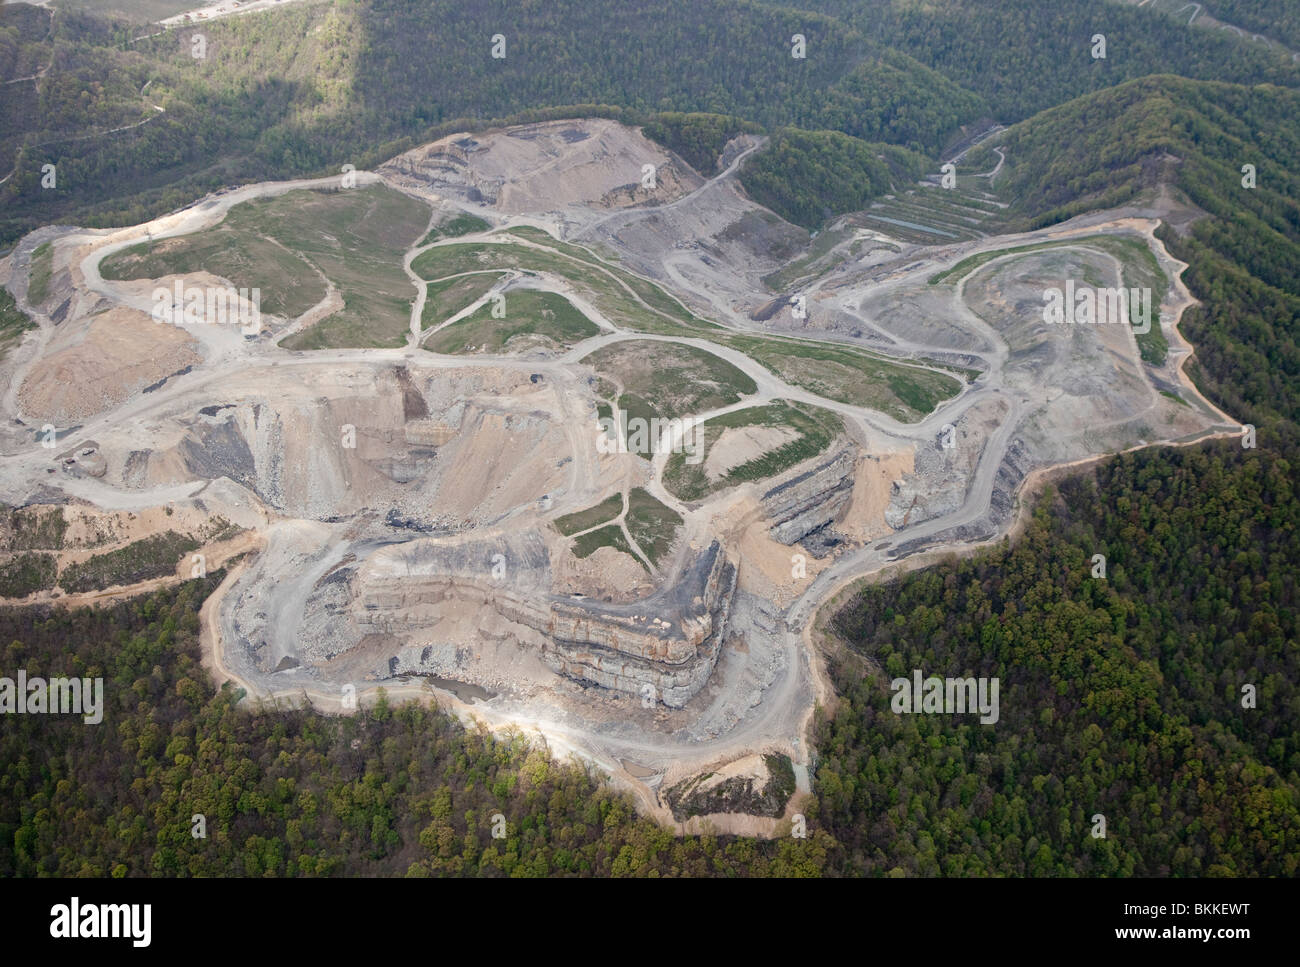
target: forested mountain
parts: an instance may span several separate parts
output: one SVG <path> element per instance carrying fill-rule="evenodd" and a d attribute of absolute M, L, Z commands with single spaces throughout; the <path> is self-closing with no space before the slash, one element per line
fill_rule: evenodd
<path fill-rule="evenodd" d="M 1205 12 L 1219 20 L 1250 31 L 1257 31 L 1262 35 L 1286 45 L 1294 51 L 1300 51 L 1300 10 L 1291 0 L 1213 0 L 1204 6 Z"/>
<path fill-rule="evenodd" d="M 813 230 L 833 216 L 865 208 L 870 200 L 888 192 L 893 186 L 914 184 L 926 171 L 926 158 L 906 149 L 884 144 L 872 144 L 835 131 L 808 132 L 785 128 L 774 136 L 768 146 L 743 168 L 741 182 L 752 198 L 793 223 Z"/>
<path fill-rule="evenodd" d="M 522 5 L 504 0 L 442 0 L 414 5 L 403 0 L 346 0 L 338 3 L 307 3 L 148 36 L 142 28 L 66 11 L 7 4 L 0 11 L 0 70 L 5 80 L 32 79 L 0 85 L 0 164 L 11 177 L 0 188 L 0 241 L 59 219 L 98 224 L 136 222 L 225 184 L 371 165 L 412 145 L 475 123 L 558 114 L 616 113 L 633 122 L 660 111 L 726 114 L 765 126 L 839 131 L 870 142 L 886 142 L 935 155 L 967 125 L 987 116 L 1012 121 L 1090 90 L 1159 70 L 1247 83 L 1296 83 L 1297 64 L 1226 33 L 1191 28 L 1157 14 L 1097 3 L 963 0 L 932 9 L 875 0 L 819 0 L 816 10 L 724 0 L 702 5 L 690 0 L 570 0 Z M 1095 31 L 1111 31 L 1106 61 L 1093 61 L 1088 40 Z M 40 188 L 41 165 L 58 165 L 58 187 Z M 504 37 L 505 57 L 492 57 L 493 36 Z M 805 57 L 795 57 L 794 35 L 803 36 Z"/>
<path fill-rule="evenodd" d="M 834 681 L 847 700 L 821 731 L 820 815 L 845 851 L 845 870 L 955 875 L 1295 875 L 1300 861 L 1300 748 L 1297 744 L 1300 541 L 1295 453 L 1243 451 L 1234 441 L 1203 448 L 1149 451 L 1113 458 L 1092 474 L 1068 480 L 1038 505 L 1032 523 L 1014 545 L 869 589 L 838 616 L 837 627 L 855 646 L 832 664 Z M 894 715 L 889 680 L 915 669 L 942 677 L 999 676 L 1001 719 L 990 727 L 962 715 Z M 1092 554 L 1108 555 L 1106 580 L 1091 578 Z M 1257 689 L 1257 708 L 1242 708 L 1242 686 Z M 1106 816 L 1106 838 L 1092 837 L 1095 814 Z"/>
<path fill-rule="evenodd" d="M 1200 29 L 1156 11 L 1103 0 L 956 0 L 922 4 L 904 0 L 795 0 L 798 5 L 839 18 L 873 40 L 906 53 L 985 99 L 992 114 L 1004 123 L 1021 120 L 1071 98 L 1154 73 L 1173 73 L 1192 78 L 1247 84 L 1269 82 L 1294 85 L 1299 77 L 1296 64 L 1279 52 L 1239 38 L 1229 32 Z M 1106 37 L 1105 58 L 1093 57 L 1094 35 Z"/>

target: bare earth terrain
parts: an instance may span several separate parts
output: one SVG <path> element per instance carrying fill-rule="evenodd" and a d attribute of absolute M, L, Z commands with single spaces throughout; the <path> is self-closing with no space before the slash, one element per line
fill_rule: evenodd
<path fill-rule="evenodd" d="M 833 702 L 812 640 L 816 612 L 851 582 L 1000 539 L 1014 524 L 1025 481 L 1049 469 L 1134 447 L 1238 432 L 1239 426 L 1204 400 L 1182 374 L 1191 350 L 1175 328 L 1190 299 L 1154 230 L 1162 211 L 1136 208 L 1092 214 L 1042 231 L 927 247 L 878 233 L 857 235 L 788 293 L 764 285 L 806 237 L 745 197 L 734 176 L 756 140 L 734 141 L 721 174 L 707 180 L 632 128 L 592 119 L 443 138 L 344 184 L 339 178 L 257 185 L 206 198 L 179 213 L 120 231 L 45 228 L 23 239 L 0 270 L 38 326 L 0 365 L 0 502 L 33 513 L 60 510 L 68 524 L 55 550 L 60 577 L 96 554 L 171 530 L 195 543 L 169 572 L 139 583 L 186 579 L 192 553 L 229 574 L 203 609 L 205 660 L 215 679 L 245 689 L 248 702 L 302 702 L 341 713 L 377 698 L 435 700 L 468 719 L 540 733 L 553 751 L 581 755 L 633 792 L 645 811 L 677 827 L 775 835 L 809 789 L 809 727 L 814 704 Z M 268 219 L 248 241 L 301 254 L 303 283 L 327 294 L 302 312 L 264 313 L 255 332 L 208 317 L 155 322 L 156 289 L 247 287 L 250 282 L 172 263 L 241 204 L 336 188 L 400 207 L 429 224 L 399 265 L 410 289 L 376 295 L 410 302 L 410 333 L 403 348 L 281 348 L 338 315 L 368 281 L 328 257 L 347 226 L 324 220 L 301 236 Z M 1106 239 L 1148 249 L 1168 283 L 1156 324 L 1170 346 L 1163 363 L 1143 362 L 1133 328 L 1121 319 L 1083 326 L 1045 323 L 1042 290 L 1070 281 L 1125 286 L 1129 250 Z M 765 789 L 769 755 L 792 764 L 797 795 L 774 808 L 685 815 L 731 788 Z M 34 251 L 51 244 L 51 284 L 39 305 L 26 299 Z M 113 257 L 129 249 L 157 254 L 160 275 L 121 277 Z M 82 603 L 123 588 L 73 592 L 47 586 L 24 601 Z M 472 352 L 433 353 L 427 340 L 458 326 Z M 668 429 L 638 436 L 636 419 L 655 417 Z M 916 387 L 947 386 L 932 407 Z M 10 534 L 0 564 L 23 552 Z"/>

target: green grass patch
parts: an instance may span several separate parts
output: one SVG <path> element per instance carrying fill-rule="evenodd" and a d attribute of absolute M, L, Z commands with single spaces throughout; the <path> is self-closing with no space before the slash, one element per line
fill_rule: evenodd
<path fill-rule="evenodd" d="M 657 567 L 669 551 L 682 524 L 681 516 L 642 488 L 634 488 L 628 494 L 628 511 L 625 521 L 627 531 L 651 563 Z"/>
<path fill-rule="evenodd" d="M 674 419 L 731 404 L 757 391 L 755 382 L 741 370 L 717 356 L 697 347 L 649 340 L 628 340 L 605 346 L 584 357 L 582 362 L 595 368 L 598 373 L 620 383 L 624 391 L 618 402 L 630 419 Z"/>
<path fill-rule="evenodd" d="M 715 330 L 719 328 L 697 319 L 658 287 L 616 268 L 598 264 L 587 250 L 559 242 L 540 230 L 513 229 L 498 236 L 526 238 L 541 247 L 530 246 L 509 241 L 453 243 L 434 246 L 413 259 L 412 268 L 422 279 L 433 280 L 468 272 L 511 269 L 537 274 L 548 273 L 566 279 L 595 304 L 613 324 L 634 331 L 671 335 L 700 335 L 702 330 Z"/>
<path fill-rule="evenodd" d="M 11 293 L 0 286 L 0 360 L 21 340 L 22 334 L 26 331 L 36 328 L 36 323 L 24 312 L 20 309 Z"/>
<path fill-rule="evenodd" d="M 485 272 L 427 283 L 426 298 L 421 317 L 422 329 L 429 329 L 441 323 L 485 294 L 504 274 L 497 272 Z"/>
<path fill-rule="evenodd" d="M 550 248 L 602 270 L 627 286 L 646 304 L 689 328 L 705 330 L 717 330 L 722 328 L 696 316 L 659 285 L 617 267 L 601 263 L 592 251 L 581 246 L 560 241 L 541 229 L 530 226 L 519 226 L 506 230 L 506 234 L 514 234 Z"/>
<path fill-rule="evenodd" d="M 52 276 L 52 268 L 53 254 L 51 243 L 47 242 L 37 247 L 32 253 L 29 269 L 29 276 L 27 300 L 30 305 L 38 306 L 46 301 L 49 297 L 49 289 Z"/>
<path fill-rule="evenodd" d="M 940 403 L 955 396 L 961 390 L 961 382 L 946 374 L 894 362 L 848 347 L 836 347 L 793 340 L 735 335 L 716 340 L 745 353 L 789 383 L 831 400 L 878 410 L 904 422 L 914 422 L 932 411 Z"/>
<path fill-rule="evenodd" d="M 483 352 L 496 354 L 512 350 L 511 341 L 524 350 L 540 344 L 549 348 L 567 347 L 599 333 L 599 328 L 565 298 L 555 293 L 529 289 L 515 289 L 505 294 L 504 318 L 493 318 L 493 303 L 485 303 L 469 315 L 437 331 L 427 339 L 423 347 L 435 353 L 456 354 Z"/>
<path fill-rule="evenodd" d="M 260 290 L 260 311 L 287 318 L 296 317 L 325 297 L 326 285 L 305 259 L 268 238 L 248 232 L 246 224 L 241 205 L 231 210 L 224 222 L 209 230 L 189 235 L 138 244 L 112 254 L 101 262 L 101 273 L 105 279 L 120 280 L 157 279 L 170 275 L 190 275 L 204 271 L 230 281 L 236 286 Z"/>
<path fill-rule="evenodd" d="M 581 534 L 573 540 L 572 550 L 576 558 L 586 558 L 602 547 L 611 547 L 633 558 L 644 567 L 644 563 L 633 551 L 626 539 L 621 528 L 615 524 Z"/>
<path fill-rule="evenodd" d="M 562 535 L 570 536 L 616 518 L 622 512 L 623 500 L 621 494 L 614 494 L 592 507 L 556 518 L 553 523 Z"/>
<path fill-rule="evenodd" d="M 688 453 L 676 453 L 669 458 L 663 476 L 664 488 L 683 501 L 700 500 L 713 493 L 741 483 L 773 477 L 824 451 L 843 428 L 840 418 L 828 410 L 785 401 L 775 401 L 769 404 L 745 408 L 713 418 L 703 424 L 704 443 L 701 459 L 695 464 L 687 463 Z M 734 467 L 716 480 L 710 480 L 705 468 L 710 453 L 726 430 L 750 426 L 790 428 L 798 434 L 795 438 L 753 459 Z"/>
<path fill-rule="evenodd" d="M 69 565 L 58 579 L 59 586 L 69 593 L 86 592 L 116 586 L 128 585 L 173 574 L 182 556 L 201 546 L 192 538 L 170 530 L 132 543 L 124 547 L 93 556 L 82 562 Z"/>
<path fill-rule="evenodd" d="M 43 553 L 23 553 L 0 563 L 0 598 L 21 598 L 39 591 L 53 588 L 57 570 L 57 563 L 54 555 Z"/>
<path fill-rule="evenodd" d="M 229 280 L 234 286 L 260 289 L 262 311 L 291 319 L 325 298 L 326 290 L 321 274 L 336 286 L 345 306 L 306 330 L 285 338 L 280 344 L 287 349 L 398 347 L 405 343 L 415 290 L 402 268 L 403 255 L 428 224 L 429 208 L 423 203 L 381 185 L 338 191 L 297 190 L 275 197 L 254 200 L 232 207 L 220 224 L 206 231 L 136 245 L 106 259 L 101 270 L 106 278 L 137 279 L 207 271 Z"/>
<path fill-rule="evenodd" d="M 445 238 L 459 237 L 469 234 L 486 231 L 491 227 L 488 222 L 477 216 L 465 213 L 461 213 L 433 227 L 420 242 L 420 247 Z"/>

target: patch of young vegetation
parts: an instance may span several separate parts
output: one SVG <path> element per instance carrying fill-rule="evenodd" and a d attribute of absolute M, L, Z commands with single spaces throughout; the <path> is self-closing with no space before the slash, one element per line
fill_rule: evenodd
<path fill-rule="evenodd" d="M 717 331 L 720 327 L 693 314 L 678 300 L 660 286 L 598 258 L 592 251 L 581 246 L 561 241 L 542 230 L 531 226 L 518 226 L 505 230 L 503 234 L 519 236 L 540 245 L 544 245 L 603 272 L 620 283 L 653 310 L 688 328 Z M 681 331 L 676 327 L 670 326 L 665 332 Z M 614 289 L 615 293 L 624 298 L 626 294 Z M 663 327 L 663 319 L 652 324 Z M 641 331 L 660 331 L 646 328 Z"/>
<path fill-rule="evenodd" d="M 0 563 L 0 598 L 22 598 L 41 590 L 53 588 L 57 571 L 57 561 L 53 554 L 28 552 L 12 556 L 7 560 Z"/>
<path fill-rule="evenodd" d="M 936 406 L 960 393 L 961 383 L 951 375 L 891 361 L 853 348 L 775 338 L 729 335 L 717 340 L 744 352 L 789 383 L 837 402 L 873 408 L 904 422 L 913 422 L 933 411 Z"/>
<path fill-rule="evenodd" d="M 652 564 L 657 567 L 670 550 L 682 522 L 681 516 L 642 488 L 633 488 L 628 495 L 628 510 L 625 520 L 625 526 L 629 534 Z"/>
<path fill-rule="evenodd" d="M 39 306 L 49 298 L 49 289 L 52 276 L 53 258 L 53 249 L 50 242 L 45 242 L 33 250 L 30 261 L 27 300 L 30 305 Z"/>
<path fill-rule="evenodd" d="M 698 335 L 703 331 L 718 331 L 719 327 L 696 316 L 659 286 L 615 266 L 600 261 L 590 250 L 558 240 L 542 230 L 529 226 L 519 226 L 497 233 L 503 241 L 490 243 L 452 243 L 433 247 L 413 259 L 412 268 L 423 279 L 437 279 L 466 272 L 509 268 L 532 273 L 550 273 L 567 280 L 592 301 L 615 324 L 634 331 L 673 335 Z M 533 245 L 521 245 L 505 240 L 513 237 L 526 240 Z"/>
<path fill-rule="evenodd" d="M 102 271 L 105 278 L 146 279 L 208 271 L 240 288 L 259 289 L 261 311 L 293 319 L 322 300 L 327 290 L 322 275 L 337 288 L 345 306 L 305 330 L 285 338 L 280 345 L 291 350 L 403 346 L 409 330 L 410 307 L 416 291 L 402 269 L 403 254 L 428 223 L 427 205 L 381 184 L 334 191 L 295 190 L 279 196 L 248 201 L 230 209 L 221 223 L 209 230 L 135 245 L 104 260 Z"/>
<path fill-rule="evenodd" d="M 260 311 L 286 318 L 296 317 L 324 298 L 327 290 L 324 282 L 305 258 L 260 232 L 270 226 L 258 225 L 250 229 L 244 208 L 259 203 L 249 202 L 231 209 L 224 221 L 210 230 L 177 237 L 139 243 L 112 254 L 101 262 L 101 273 L 106 280 L 158 279 L 170 275 L 184 276 L 205 272 L 230 281 L 237 288 L 258 289 Z"/>
<path fill-rule="evenodd" d="M 665 488 L 683 502 L 700 500 L 713 493 L 741 483 L 765 479 L 779 474 L 825 451 L 831 441 L 844 429 L 841 420 L 832 411 L 779 400 L 768 404 L 744 408 L 709 419 L 702 426 L 704 441 L 702 456 L 697 463 L 689 463 L 687 453 L 675 453 L 669 458 L 662 477 Z M 726 430 L 744 427 L 768 427 L 793 429 L 797 437 L 731 469 L 715 480 L 711 480 L 705 468 L 710 451 Z"/>
<path fill-rule="evenodd" d="M 10 551 L 39 550 L 59 550 L 63 548 L 64 536 L 68 527 L 62 507 L 43 508 L 34 506 L 7 510 L 4 515 L 3 528 L 0 532 L 3 549 Z"/>
<path fill-rule="evenodd" d="M 602 547 L 611 547 L 633 558 L 644 567 L 642 560 L 631 548 L 621 528 L 615 524 L 581 534 L 572 541 L 572 552 L 576 558 L 586 558 Z"/>
<path fill-rule="evenodd" d="M 0 360 L 4 357 L 10 349 L 20 341 L 23 332 L 36 328 L 36 323 L 24 312 L 19 308 L 14 298 L 7 289 L 0 287 Z"/>
<path fill-rule="evenodd" d="M 648 340 L 627 340 L 605 346 L 584 357 L 581 362 L 618 381 L 625 390 L 617 402 L 631 420 L 674 419 L 732 404 L 757 391 L 755 382 L 740 369 L 707 351 L 691 346 Z"/>
<path fill-rule="evenodd" d="M 460 213 L 434 226 L 419 243 L 420 247 L 442 239 L 456 237 L 486 231 L 491 227 L 488 222 L 477 216 L 466 213 Z"/>
<path fill-rule="evenodd" d="M 170 530 L 134 542 L 126 546 L 93 556 L 82 562 L 69 564 L 59 577 L 58 584 L 67 593 L 102 590 L 109 587 L 129 585 L 174 574 L 182 556 L 198 548 L 201 544 L 191 537 Z"/>
<path fill-rule="evenodd" d="M 621 493 L 615 493 L 592 507 L 556 518 L 553 523 L 562 535 L 570 536 L 616 518 L 622 512 L 623 500 Z"/>
<path fill-rule="evenodd" d="M 733 776 L 706 788 L 702 788 L 716 773 L 706 773 L 691 777 L 676 784 L 664 792 L 664 799 L 669 805 L 675 819 L 682 821 L 695 816 L 717 813 L 742 813 L 755 816 L 780 817 L 796 788 L 792 761 L 785 754 L 767 754 L 762 757 L 768 773 L 766 781 L 760 781 L 751 776 Z"/>
<path fill-rule="evenodd" d="M 599 328 L 565 298 L 555 293 L 531 289 L 513 289 L 504 294 L 505 316 L 494 319 L 495 306 L 488 301 L 472 313 L 433 333 L 423 344 L 426 350 L 442 354 L 490 353 L 499 354 L 536 348 L 567 348 L 600 332 Z"/>
<path fill-rule="evenodd" d="M 498 272 L 482 272 L 463 276 L 448 278 L 426 284 L 426 300 L 422 310 L 421 325 L 426 330 L 434 327 L 483 296 L 505 274 Z"/>

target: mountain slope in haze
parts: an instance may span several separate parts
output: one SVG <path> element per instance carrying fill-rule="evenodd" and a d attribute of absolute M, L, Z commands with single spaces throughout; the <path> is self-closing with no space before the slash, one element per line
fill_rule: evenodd
<path fill-rule="evenodd" d="M 10 5 L 0 8 L 0 73 L 7 81 L 44 72 L 41 77 L 0 86 L 1 241 L 56 220 L 98 225 L 137 222 L 227 184 L 334 171 L 345 162 L 364 168 L 457 128 L 509 118 L 529 121 L 548 111 L 642 119 L 658 111 L 724 113 L 774 129 L 836 130 L 867 141 L 901 145 L 934 156 L 982 117 L 1014 120 L 1089 90 L 1156 70 L 1249 83 L 1297 83 L 1297 64 L 1225 33 L 1188 28 L 1167 17 L 1074 0 L 1056 4 L 967 0 L 922 10 L 910 4 L 824 0 L 814 10 L 722 0 L 704 7 L 691 0 L 568 0 L 526 5 L 498 0 L 411 2 L 404 0 L 350 0 L 338 3 L 304 3 L 143 37 L 138 27 L 68 11 Z M 1114 24 L 1107 61 L 1094 62 L 1085 51 L 1097 17 Z M 58 187 L 41 188 L 41 167 L 57 164 Z M 806 57 L 792 57 L 794 36 L 804 37 Z M 504 58 L 491 56 L 496 35 L 504 37 Z M 194 36 L 203 35 L 202 57 L 195 57 Z"/>
<path fill-rule="evenodd" d="M 347 162 L 364 168 L 450 131 L 495 119 L 533 119 L 558 106 L 560 117 L 605 114 L 636 122 L 662 111 L 724 113 L 767 126 L 840 127 L 857 137 L 937 152 L 959 126 L 985 114 L 984 102 L 904 55 L 879 47 L 833 19 L 808 13 L 727 0 L 702 8 L 690 0 L 588 3 L 571 0 L 528 6 L 490 0 L 467 4 L 445 0 L 419 5 L 387 0 L 336 4 L 307 3 L 134 40 L 140 28 L 24 6 L 0 15 L 0 62 L 15 79 L 49 68 L 42 78 L 0 86 L 0 165 L 14 174 L 0 190 L 0 234 L 9 238 L 38 224 L 67 220 L 131 221 L 225 184 L 332 170 Z M 40 186 L 41 165 L 57 164 L 60 184 L 53 192 Z M 803 36 L 808 56 L 792 57 L 794 35 Z M 504 38 L 503 58 L 491 55 L 497 34 Z"/>

